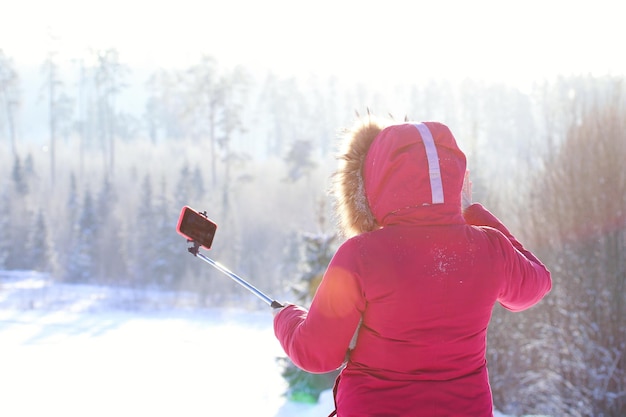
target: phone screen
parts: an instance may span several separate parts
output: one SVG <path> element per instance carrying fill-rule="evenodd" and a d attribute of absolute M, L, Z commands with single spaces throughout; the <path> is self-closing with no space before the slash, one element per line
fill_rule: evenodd
<path fill-rule="evenodd" d="M 178 222 L 177 231 L 183 236 L 207 249 L 210 249 L 217 227 L 217 225 L 205 216 L 185 205 L 182 210 Z"/>

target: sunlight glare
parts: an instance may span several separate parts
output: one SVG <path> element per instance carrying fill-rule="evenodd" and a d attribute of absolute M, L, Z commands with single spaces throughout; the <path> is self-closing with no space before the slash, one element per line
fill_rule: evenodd
<path fill-rule="evenodd" d="M 495 81 L 536 79 L 540 77 L 577 73 L 600 75 L 608 73 L 626 73 L 626 63 L 619 52 L 625 29 L 609 0 L 597 0 L 591 9 L 587 2 L 543 1 L 533 0 L 522 3 L 499 2 L 494 0 L 425 2 L 388 1 L 384 6 L 372 0 L 333 2 L 327 0 L 305 5 L 284 0 L 268 0 L 264 2 L 245 0 L 195 2 L 190 0 L 82 2 L 75 0 L 13 2 L 11 12 L 0 18 L 0 38 L 6 54 L 23 63 L 40 64 L 49 50 L 57 50 L 67 59 L 83 58 L 88 51 L 117 48 L 123 61 L 132 66 L 175 68 L 185 68 L 198 62 L 202 55 L 213 55 L 225 66 L 242 65 L 283 75 L 331 75 L 362 82 L 393 82 L 435 77 L 460 79 L 469 77 Z"/>

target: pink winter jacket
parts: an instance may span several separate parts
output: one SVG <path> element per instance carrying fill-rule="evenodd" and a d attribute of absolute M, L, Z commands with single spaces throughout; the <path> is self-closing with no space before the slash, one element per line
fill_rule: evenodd
<path fill-rule="evenodd" d="M 497 218 L 479 204 L 472 205 L 462 213 L 460 199 L 466 160 L 448 128 L 440 123 L 428 122 L 419 126 L 407 123 L 386 128 L 376 138 L 369 149 L 363 170 L 367 200 L 380 228 L 354 237 L 342 244 L 331 261 L 309 310 L 289 304 L 274 319 L 275 333 L 286 353 L 298 367 L 313 373 L 329 372 L 346 364 L 337 381 L 335 402 L 338 417 L 391 416 L 462 416 L 475 417 L 492 416 L 492 399 L 485 360 L 487 328 L 495 302 L 512 311 L 521 311 L 537 303 L 551 288 L 550 273 L 540 261 L 520 244 Z M 356 347 L 349 351 L 350 341 L 358 328 Z M 421 137 L 432 134 L 428 142 Z"/>

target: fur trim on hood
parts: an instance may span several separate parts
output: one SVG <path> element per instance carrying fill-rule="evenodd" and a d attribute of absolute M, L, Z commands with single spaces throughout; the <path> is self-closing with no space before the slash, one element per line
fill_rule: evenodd
<path fill-rule="evenodd" d="M 369 114 L 368 117 L 357 120 L 353 127 L 345 131 L 342 137 L 340 153 L 338 157 L 339 163 L 338 169 L 333 175 L 331 193 L 335 199 L 335 212 L 341 233 L 347 238 L 379 228 L 377 223 L 368 205 L 363 178 L 363 165 L 369 149 L 376 136 L 387 126 L 394 122 L 376 118 Z"/>
<path fill-rule="evenodd" d="M 332 193 L 335 198 L 335 209 L 341 232 L 347 238 L 393 224 L 449 224 L 463 222 L 461 211 L 461 190 L 466 168 L 466 159 L 447 126 L 436 122 L 410 123 L 398 123 L 391 120 L 376 119 L 369 115 L 365 119 L 359 120 L 345 135 L 338 170 L 334 173 Z"/>

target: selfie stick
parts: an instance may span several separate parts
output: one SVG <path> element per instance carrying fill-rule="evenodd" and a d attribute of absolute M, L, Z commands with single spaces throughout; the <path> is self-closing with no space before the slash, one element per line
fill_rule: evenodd
<path fill-rule="evenodd" d="M 233 280 L 247 289 L 270 306 L 273 308 L 282 308 L 284 306 L 275 300 L 273 300 L 268 296 L 258 289 L 219 263 L 199 252 L 200 245 L 193 241 L 194 246 L 187 249 L 189 252 L 203 260 L 217 269 L 229 277 Z"/>

